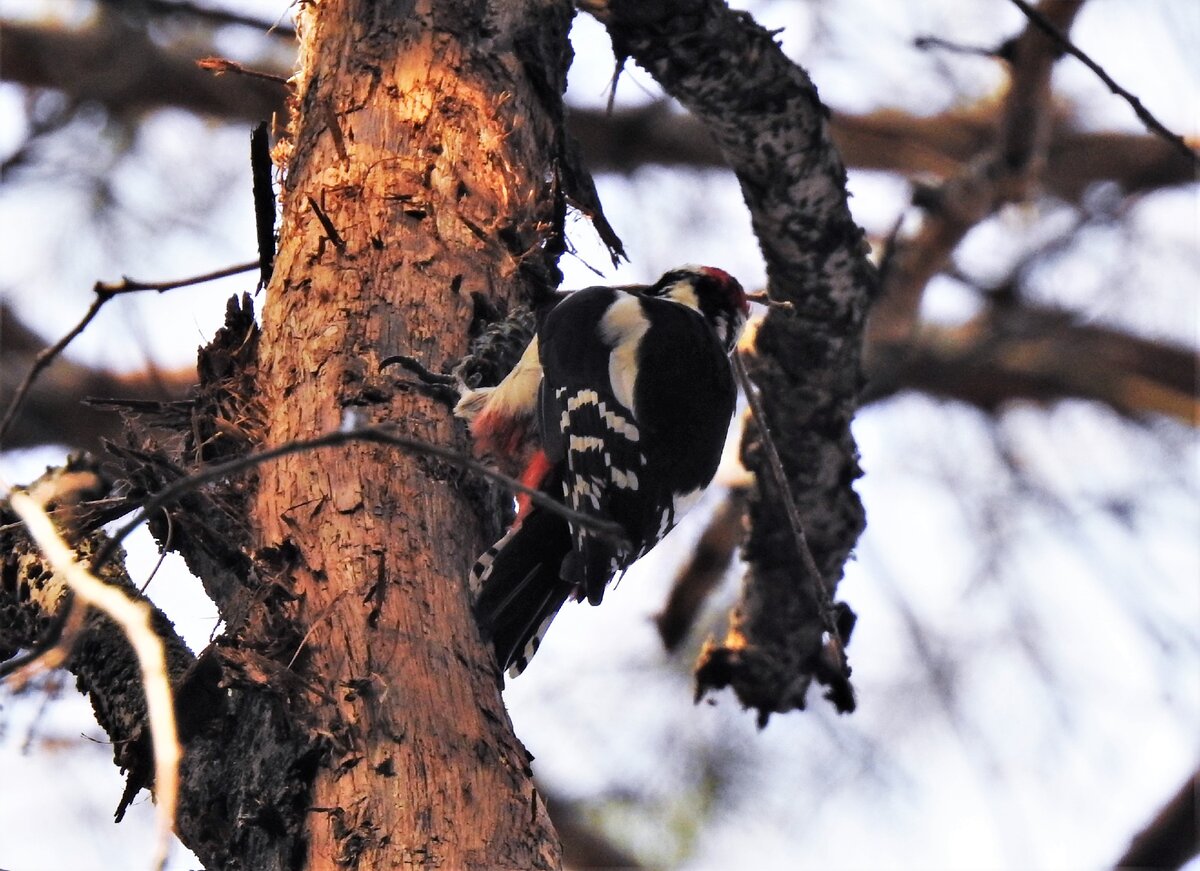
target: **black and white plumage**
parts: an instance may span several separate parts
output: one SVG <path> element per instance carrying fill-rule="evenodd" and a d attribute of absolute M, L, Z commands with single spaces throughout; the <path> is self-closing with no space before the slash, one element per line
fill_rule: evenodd
<path fill-rule="evenodd" d="M 742 288 L 727 272 L 707 267 L 682 267 L 648 287 L 592 287 L 570 294 L 546 316 L 521 362 L 499 386 L 468 401 L 476 440 L 491 447 L 518 442 L 513 432 L 527 433 L 535 420 L 540 445 L 528 463 L 522 480 L 583 513 L 620 524 L 630 545 L 624 549 L 549 510 L 523 502 L 516 521 L 503 538 L 482 555 L 470 574 L 476 616 L 502 667 L 519 674 L 534 653 L 550 621 L 568 597 L 599 604 L 609 581 L 659 542 L 698 498 L 715 473 L 737 396 L 729 359 L 748 308 Z"/>

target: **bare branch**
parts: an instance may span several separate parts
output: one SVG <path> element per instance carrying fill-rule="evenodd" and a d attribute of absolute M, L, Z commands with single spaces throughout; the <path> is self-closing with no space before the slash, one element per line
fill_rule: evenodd
<path fill-rule="evenodd" d="M 22 405 L 28 392 L 37 378 L 70 343 L 88 327 L 110 296 L 97 295 L 81 320 L 57 342 L 37 355 L 31 368 L 16 390 L 0 423 L 0 445 L 3 440 Z"/>
<path fill-rule="evenodd" d="M 113 554 L 118 545 L 150 515 L 187 493 L 277 458 L 305 451 L 360 442 L 383 444 L 422 454 L 434 456 L 452 465 L 469 470 L 530 498 L 533 503 L 623 547 L 628 547 L 623 528 L 618 524 L 575 511 L 552 497 L 453 449 L 398 434 L 387 426 L 350 429 L 290 443 L 207 467 L 167 485 L 147 500 L 133 518 L 116 531 L 105 547 L 98 552 L 92 563 L 92 571 L 98 571 Z"/>
<path fill-rule="evenodd" d="M 934 35 L 923 35 L 916 37 L 913 41 L 913 46 L 920 50 L 926 50 L 934 48 L 960 54 L 991 58 L 1004 58 L 1004 48 L 991 48 L 984 46 L 963 45 Z"/>
<path fill-rule="evenodd" d="M 56 343 L 39 353 L 26 376 L 17 388 L 0 423 L 0 445 L 4 439 L 32 385 L 43 371 L 64 351 L 67 346 L 85 330 L 99 313 L 104 304 L 114 297 L 126 293 L 148 290 L 162 292 L 226 277 L 255 269 L 259 264 L 255 261 L 180 280 L 154 283 L 141 282 L 125 277 L 118 283 L 105 283 L 97 281 L 93 288 L 95 298 L 86 313 L 76 325 Z"/>
<path fill-rule="evenodd" d="M 269 656 L 278 652 L 268 646 L 246 651 L 229 635 L 197 657 L 193 656 L 164 615 L 155 608 L 151 624 L 165 645 L 180 741 L 185 745 L 177 826 L 181 837 L 208 868 L 226 868 L 248 855 L 247 839 L 259 846 L 249 868 L 278 869 L 294 867 L 295 841 L 273 818 L 268 839 L 256 814 L 265 806 L 282 815 L 308 806 L 307 787 L 294 762 L 312 750 L 312 740 L 296 717 L 291 698 L 304 682 Z M 115 764 L 128 773 L 126 788 L 117 807 L 117 822 L 141 789 L 154 783 L 154 764 L 145 693 L 136 656 L 120 627 L 93 607 L 65 665 L 91 700 L 97 721 L 110 739 Z M 0 525 L 0 658 L 36 642 L 48 622 L 63 614 L 70 592 L 26 533 L 23 523 L 9 522 Z M 61 505 L 53 511 L 54 523 L 67 534 L 78 561 L 85 564 L 107 541 L 104 532 L 81 533 L 95 492 L 75 504 Z M 153 607 L 138 591 L 119 558 L 93 574 L 131 598 Z M 66 468 L 94 471 L 95 465 L 86 462 Z M 11 511 L 0 505 L 3 521 L 16 520 Z M 253 656 L 257 677 L 246 664 Z M 52 470 L 46 477 L 64 475 L 63 470 Z M 289 857 L 275 861 L 272 854 Z"/>
<path fill-rule="evenodd" d="M 257 30 L 263 33 L 294 40 L 296 33 L 293 27 L 280 21 L 271 22 L 225 10 L 200 5 L 184 0 L 139 0 L 139 5 L 146 10 L 163 17 L 184 17 L 203 22 L 219 25 L 235 25 Z M 119 6 L 124 0 L 103 0 L 110 5 Z"/>
<path fill-rule="evenodd" d="M 1011 58 L 1012 79 L 1001 114 L 999 140 L 992 150 L 937 188 L 918 192 L 914 199 L 925 211 L 921 227 L 911 238 L 898 240 L 889 260 L 887 282 L 871 315 L 869 339 L 880 346 L 892 346 L 911 338 L 917 326 L 920 303 L 929 281 L 942 269 L 967 232 L 1004 203 L 1024 199 L 1034 179 L 1040 175 L 1049 132 L 1050 74 L 1057 57 L 1055 46 L 1040 30 L 1031 25 L 1012 43 Z M 1069 27 L 1082 5 L 1083 0 L 1043 0 L 1058 26 Z"/>
<path fill-rule="evenodd" d="M 4 52 L 0 75 L 5 80 L 33 87 L 57 88 L 73 95 L 80 103 L 92 102 L 125 112 L 134 112 L 174 105 L 190 111 L 227 118 L 259 121 L 282 109 L 287 91 L 274 81 L 263 81 L 246 77 L 215 77 L 195 65 L 196 53 L 170 50 L 156 45 L 143 30 L 133 27 L 110 14 L 86 29 L 77 30 L 4 22 Z"/>
<path fill-rule="evenodd" d="M 211 44 L 183 51 L 137 38 L 127 38 L 98 26 L 73 31 L 5 23 L 5 57 L 0 69 L 0 77 L 22 85 L 57 88 L 77 103 L 94 101 L 120 113 L 169 105 L 234 120 L 259 121 L 282 109 L 286 94 L 277 83 L 239 76 L 213 81 L 194 66 L 196 59 L 215 50 Z M 994 142 L 997 106 L 990 102 L 926 117 L 886 109 L 861 115 L 833 112 L 829 130 L 847 166 L 945 178 L 955 174 Z M 1092 183 L 1111 180 L 1129 192 L 1189 183 L 1195 178 L 1194 160 L 1158 136 L 1075 130 L 1069 108 L 1056 108 L 1046 152 L 1045 189 L 1074 203 Z M 577 108 L 569 113 L 568 126 L 579 144 L 583 162 L 590 170 L 629 173 L 649 164 L 726 168 L 721 151 L 699 119 L 658 103 L 609 113 Z M 138 69 L 140 88 L 133 90 L 125 78 L 110 74 L 114 55 Z M 263 69 L 271 78 L 286 79 L 292 71 L 282 67 Z M 54 60 L 71 57 L 69 67 Z"/>
<path fill-rule="evenodd" d="M 1182 154 L 1188 157 L 1195 165 L 1200 166 L 1200 154 L 1188 146 L 1182 137 L 1170 130 L 1145 108 L 1138 98 L 1115 82 L 1102 68 L 1070 41 L 1054 22 L 1023 0 L 1010 0 L 1026 17 L 1053 40 L 1059 47 L 1079 60 L 1101 79 L 1111 92 L 1125 100 L 1145 126 L 1171 144 Z"/>
<path fill-rule="evenodd" d="M 196 61 L 198 67 L 211 72 L 218 76 L 227 73 L 232 73 L 258 79 L 277 83 L 283 85 L 287 85 L 289 80 L 287 76 L 250 68 L 233 60 L 217 57 L 205 57 Z"/>
<path fill-rule="evenodd" d="M 750 380 L 740 351 L 733 355 L 733 368 L 742 390 L 745 395 L 767 459 L 767 465 L 784 506 L 791 529 L 795 551 L 805 575 L 805 580 L 813 586 L 826 630 L 837 640 L 839 648 L 843 647 L 833 620 L 831 592 L 814 559 L 805 534 L 801 518 L 790 488 L 774 437 L 766 424 L 766 416 L 755 386 Z"/>
<path fill-rule="evenodd" d="M 1178 869 L 1200 853 L 1200 770 L 1190 777 L 1144 829 L 1135 836 L 1128 850 L 1116 863 L 1117 869 Z"/>
<path fill-rule="evenodd" d="M 1108 327 L 1083 323 L 1070 311 L 1028 305 L 996 306 L 961 326 L 924 325 L 910 342 L 872 348 L 864 402 L 876 402 L 901 390 L 915 390 L 966 402 L 990 412 L 1019 400 L 1048 403 L 1070 397 L 1097 400 L 1126 415 L 1162 415 L 1192 426 L 1200 425 L 1200 386 L 1196 374 L 1200 366 L 1194 349 L 1140 337 Z"/>
<path fill-rule="evenodd" d="M 607 25 L 617 57 L 632 57 L 703 123 L 737 175 L 767 267 L 771 299 L 793 303 L 793 310 L 772 308 L 759 331 L 750 373 L 761 394 L 764 428 L 790 434 L 786 444 L 778 446 L 789 492 L 793 495 L 820 575 L 832 590 L 864 523 L 862 506 L 850 483 L 860 474 L 850 425 L 861 377 L 860 355 L 863 323 L 877 281 L 847 204 L 844 166 L 830 143 L 826 111 L 806 73 L 784 55 L 772 34 L 718 0 L 647 2 L 593 0 L 582 5 Z M 780 499 L 766 497 L 765 486 L 772 476 L 763 444 L 752 438 L 743 442 L 743 462 L 755 475 L 757 492 L 750 499 L 751 530 L 745 553 L 751 564 L 735 643 L 707 650 L 696 673 L 700 690 L 732 684 L 742 704 L 759 709 L 760 723 L 771 713 L 803 707 L 808 683 L 818 666 L 828 618 L 815 586 L 795 583 L 794 528 Z"/>
<path fill-rule="evenodd" d="M 153 612 L 148 603 L 127 597 L 119 588 L 102 582 L 77 561 L 75 555 L 59 534 L 41 504 L 54 493 L 40 493 L 35 490 L 31 495 L 14 490 L 7 499 L 11 508 L 23 521 L 28 532 L 58 574 L 64 579 L 80 602 L 98 608 L 120 625 L 137 656 L 141 670 L 154 755 L 156 800 L 159 823 L 159 836 L 154 867 L 164 867 L 174 825 L 178 796 L 180 749 L 163 641 L 154 631 L 151 621 Z"/>
<path fill-rule="evenodd" d="M 97 282 L 94 287 L 94 292 L 99 296 L 107 298 L 125 293 L 149 290 L 162 292 L 203 283 L 252 271 L 259 268 L 260 262 L 256 260 L 251 262 L 238 264 L 187 278 L 157 282 L 146 282 L 123 276 L 120 282 L 112 283 Z"/>
<path fill-rule="evenodd" d="M 195 366 L 164 370 L 152 368 L 132 373 L 115 373 L 99 367 L 89 366 L 61 355 L 51 367 L 32 384 L 18 414 L 6 434 L 4 445 L 6 449 L 51 443 L 92 450 L 96 449 L 104 438 L 116 438 L 122 427 L 118 416 L 80 404 L 89 396 L 130 396 L 146 400 L 168 400 L 181 398 L 196 382 Z M 11 308 L 0 304 L 0 404 L 6 407 L 37 356 L 49 343 L 25 325 Z"/>

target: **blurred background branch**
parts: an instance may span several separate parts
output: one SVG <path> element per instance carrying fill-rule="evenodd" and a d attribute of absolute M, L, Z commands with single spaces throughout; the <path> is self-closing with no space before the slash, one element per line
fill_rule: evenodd
<path fill-rule="evenodd" d="M 531 748 L 576 866 L 730 867 L 803 854 L 822 867 L 1051 867 L 1116 864 L 1177 866 L 1196 852 L 1186 828 L 1195 775 L 1166 807 L 1162 803 L 1196 767 L 1198 633 L 1196 276 L 1200 271 L 1194 166 L 1073 60 L 1066 63 L 1009 3 L 748 0 L 748 9 L 812 75 L 830 111 L 830 133 L 849 171 L 854 218 L 865 226 L 886 287 L 869 336 L 863 406 L 854 424 L 868 476 L 858 483 L 871 523 L 841 588 L 861 618 L 851 649 L 862 707 L 851 719 L 811 711 L 754 735 L 723 700 L 690 709 L 690 666 L 702 638 L 721 633 L 738 585 L 741 509 L 714 493 L 712 528 L 694 551 L 709 515 L 685 526 L 623 581 L 602 610 L 563 614 L 540 665 L 506 691 L 518 732 Z M 39 352 L 79 318 L 96 275 L 176 276 L 254 257 L 248 128 L 279 113 L 290 91 L 281 83 L 199 69 L 196 60 L 216 56 L 287 79 L 296 51 L 285 0 L 208 5 L 207 0 L 0 3 L 0 219 L 5 222 L 0 321 L 0 409 Z M 614 62 L 603 30 L 582 16 L 576 23 L 570 126 L 634 264 L 603 281 L 644 280 L 685 259 L 728 267 L 749 287 L 766 281 L 733 177 L 704 128 L 631 65 L 623 72 L 611 112 L 604 110 Z M 220 322 L 223 298 L 250 286 L 231 282 L 177 298 L 117 302 L 36 382 L 0 456 L 9 478 L 30 478 L 69 449 L 93 449 L 122 434 L 118 415 L 80 402 L 89 396 L 172 401 L 195 383 L 194 350 Z M 1052 2 L 1036 8 L 1192 144 L 1200 15 L 1190 2 Z M 2 736 L 43 748 L 12 765 L 45 765 L 45 749 L 76 745 L 80 726 L 55 720 L 66 699 Z M 586 227 L 574 227 L 565 287 L 597 282 L 585 263 L 608 263 Z M 193 603 L 179 610 L 198 650 L 213 630 L 212 613 Z M 175 595 L 197 582 L 168 559 L 154 589 Z M 997 46 L 992 55 L 946 51 L 943 45 Z M 16 719 L 29 705 L 4 696 Z"/>

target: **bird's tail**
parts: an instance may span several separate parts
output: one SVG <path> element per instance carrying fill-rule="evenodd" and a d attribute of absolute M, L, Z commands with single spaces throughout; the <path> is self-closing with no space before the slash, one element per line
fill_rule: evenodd
<path fill-rule="evenodd" d="M 522 672 L 538 648 L 551 621 L 572 592 L 572 586 L 561 578 L 561 564 L 573 546 L 568 522 L 556 514 L 533 505 L 508 532 L 479 558 L 469 576 L 476 620 L 485 638 L 493 644 L 498 664 L 513 677 Z"/>

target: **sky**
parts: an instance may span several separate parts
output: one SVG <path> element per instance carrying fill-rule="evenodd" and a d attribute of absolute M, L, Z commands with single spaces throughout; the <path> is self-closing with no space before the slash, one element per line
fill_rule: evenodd
<path fill-rule="evenodd" d="M 517 733 L 535 755 L 537 776 L 569 797 L 604 796 L 596 819 L 622 832 L 649 859 L 684 868 L 1092 869 L 1109 864 L 1200 759 L 1200 499 L 1200 449 L 1192 432 L 1164 421 L 1139 429 L 1086 402 L 1010 410 L 996 422 L 955 405 L 907 395 L 864 411 L 854 425 L 867 475 L 859 484 L 870 525 L 838 591 L 861 615 L 850 652 L 861 709 L 840 719 L 815 694 L 809 711 L 774 718 L 761 733 L 728 694 L 692 707 L 688 656 L 668 662 L 649 622 L 704 518 L 692 516 L 595 608 L 565 608 L 530 669 L 505 692 Z M 154 116 L 139 133 L 139 160 L 119 163 L 117 192 L 126 207 L 100 231 L 82 229 L 88 205 L 49 179 L 0 190 L 0 291 L 50 337 L 82 312 L 96 278 L 182 276 L 253 258 L 254 235 L 245 153 L 248 134 L 167 111 Z M 825 102 L 844 112 L 890 107 L 930 114 L 990 92 L 1002 81 L 992 61 L 916 51 L 911 37 L 928 32 L 962 43 L 991 45 L 1020 27 L 1021 15 L 1004 0 L 829 0 L 748 6 L 810 70 Z M 102 734 L 68 681 L 59 699 L 43 708 L 38 696 L 0 694 L 0 782 L 28 785 L 0 792 L 0 869 L 143 867 L 152 852 L 152 815 L 145 795 L 120 827 L 110 822 L 122 786 Z M 1200 199 L 1195 187 L 1145 197 L 1120 226 L 1096 226 L 1033 283 L 1042 298 L 1148 335 L 1197 344 L 1196 254 L 1200 237 Z M 608 217 L 627 242 L 632 261 L 604 281 L 645 280 L 683 262 L 713 262 L 757 287 L 765 274 L 735 182 L 721 175 L 645 169 L 634 177 L 597 179 Z M 1072 37 L 1171 128 L 1200 132 L 1200 7 L 1180 0 L 1089 0 Z M 71 349 L 72 356 L 122 370 L 188 364 L 222 320 L 225 298 L 247 286 L 237 279 L 183 291 L 118 300 Z M 998 276 L 1064 219 L 1050 207 L 1009 208 L 970 235 L 956 259 L 974 277 Z M 216 612 L 175 557 L 168 557 L 149 590 L 197 650 L 216 628 Z M 1058 66 L 1054 81 L 1089 129 L 1141 130 L 1134 114 L 1073 60 Z M 576 23 L 570 99 L 575 105 L 603 106 L 613 63 L 602 28 L 584 15 Z M 908 184 L 884 174 L 854 172 L 851 209 L 870 234 L 884 234 L 906 205 Z M 978 311 L 978 297 L 960 283 L 940 279 L 929 290 L 926 315 L 952 324 Z M 578 224 L 571 235 L 580 255 L 563 259 L 567 288 L 593 283 L 606 261 L 589 228 Z M 47 449 L 3 454 L 0 476 L 27 481 L 62 453 Z M 0 154 L 19 141 L 22 97 L 0 85 Z M 649 76 L 632 68 L 620 80 L 618 106 L 655 98 Z M 145 534 L 130 550 L 133 577 L 148 577 L 157 559 Z M 273 20 L 287 4 L 263 0 L 237 6 Z M 174 228 L 143 209 L 206 215 Z M 70 131 L 81 141 L 105 136 L 100 122 Z M 737 582 L 731 576 L 717 604 L 732 604 Z M 0 16 L 34 4 L 0 0 Z M 47 0 L 40 5 L 57 13 L 76 4 Z M 64 839 L 60 810 L 78 823 Z M 654 798 L 649 809 L 628 800 L 637 794 Z M 28 221 L 31 204 L 52 220 Z"/>

